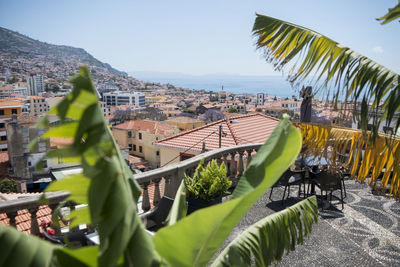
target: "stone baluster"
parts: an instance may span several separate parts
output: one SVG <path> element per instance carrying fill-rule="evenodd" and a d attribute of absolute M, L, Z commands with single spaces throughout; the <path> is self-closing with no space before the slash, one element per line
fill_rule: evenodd
<path fill-rule="evenodd" d="M 239 154 L 238 171 L 238 178 L 241 177 L 244 171 L 243 157 L 244 151 L 240 151 L 238 152 Z"/>
<path fill-rule="evenodd" d="M 7 216 L 9 219 L 9 225 L 15 228 L 16 228 L 16 218 L 18 215 L 17 211 L 12 211 L 14 212 L 6 212 Z"/>
<path fill-rule="evenodd" d="M 232 179 L 236 177 L 236 169 L 235 154 L 236 154 L 235 152 L 231 152 L 230 154 L 231 158 L 230 165 L 230 176 Z"/>
<path fill-rule="evenodd" d="M 160 189 L 159 182 L 160 184 L 161 178 L 159 178 L 154 180 L 155 184 L 154 193 L 153 204 L 156 205 L 158 204 L 161 198 Z"/>
<path fill-rule="evenodd" d="M 149 182 L 145 182 L 143 185 L 143 189 L 142 202 L 142 210 L 145 212 L 149 211 L 151 207 L 150 205 L 150 201 L 149 197 L 148 188 Z"/>
<path fill-rule="evenodd" d="M 229 155 L 225 154 L 223 156 L 223 161 L 227 169 L 228 164 L 227 157 Z M 228 169 L 225 170 L 228 172 Z"/>
<path fill-rule="evenodd" d="M 31 215 L 31 235 L 36 235 L 36 236 L 40 235 L 40 231 L 39 226 L 37 220 L 37 213 L 39 209 L 39 208 L 37 205 L 36 207 L 30 208 L 28 209 Z"/>
<path fill-rule="evenodd" d="M 252 155 L 250 154 L 252 154 L 252 150 L 251 149 L 246 151 L 247 153 L 247 157 L 246 170 L 249 165 L 252 159 Z"/>
<path fill-rule="evenodd" d="M 223 161 L 221 157 L 218 157 L 217 160 L 217 164 L 220 165 L 221 165 L 221 164 Z"/>
<path fill-rule="evenodd" d="M 173 196 L 173 192 L 171 192 L 171 182 L 172 176 L 164 176 L 164 183 L 165 181 L 164 190 L 164 195 L 171 198 L 173 198 L 176 196 Z"/>

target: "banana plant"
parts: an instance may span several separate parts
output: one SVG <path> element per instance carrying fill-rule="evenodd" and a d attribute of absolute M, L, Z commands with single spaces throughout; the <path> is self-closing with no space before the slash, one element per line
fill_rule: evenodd
<path fill-rule="evenodd" d="M 321 34 L 310 29 L 288 22 L 264 15 L 257 14 L 253 29 L 253 34 L 257 39 L 257 48 L 263 50 L 267 61 L 271 62 L 277 70 L 283 71 L 287 70 L 290 81 L 301 84 L 309 79 L 320 89 L 327 88 L 327 95 L 331 95 L 336 108 L 341 99 L 343 111 L 352 110 L 353 119 L 360 122 L 361 128 L 366 131 L 372 113 L 372 131 L 371 140 L 375 140 L 378 135 L 379 125 L 386 121 L 387 128 L 393 124 L 395 134 L 400 126 L 400 117 L 395 115 L 400 109 L 400 75 L 391 70 Z M 397 6 L 381 19 L 388 22 L 399 16 L 399 6 Z"/>
<path fill-rule="evenodd" d="M 138 215 L 137 203 L 141 190 L 124 160 L 107 124 L 104 120 L 87 68 L 82 67 L 79 74 L 72 79 L 73 89 L 57 106 L 51 109 L 48 116 L 53 115 L 60 117 L 61 123 L 56 126 L 49 126 L 48 117 L 44 117 L 38 124 L 42 127 L 48 127 L 48 131 L 40 138 L 60 137 L 70 139 L 72 144 L 65 148 L 49 151 L 45 157 L 62 157 L 65 161 L 80 162 L 84 173 L 72 175 L 50 185 L 47 191 L 66 190 L 71 193 L 69 200 L 79 203 L 88 203 L 88 208 L 71 213 L 70 218 L 73 224 L 85 223 L 94 225 L 99 233 L 100 245 L 75 249 L 71 249 L 53 245 L 32 236 L 27 236 L 10 227 L 0 226 L 0 265 L 15 266 L 171 266 L 206 266 L 211 261 L 234 227 L 251 207 L 294 161 L 301 149 L 301 134 L 286 118 L 282 120 L 251 162 L 237 186 L 230 200 L 195 212 L 185 217 L 185 201 L 181 186 L 170 214 L 167 226 L 161 229 L 152 237 L 146 231 Z M 293 207 L 261 220 L 245 231 L 227 247 L 213 263 L 214 267 L 230 265 L 245 266 L 250 265 L 250 258 L 255 257 L 257 266 L 266 266 L 281 258 L 283 253 L 294 249 L 311 231 L 311 225 L 318 220 L 317 204 L 315 196 L 298 203 Z"/>

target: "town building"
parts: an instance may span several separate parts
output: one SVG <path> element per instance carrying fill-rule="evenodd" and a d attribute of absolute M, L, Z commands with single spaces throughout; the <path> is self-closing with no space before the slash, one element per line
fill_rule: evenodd
<path fill-rule="evenodd" d="M 4 100 L 0 101 L 0 150 L 3 151 L 7 151 L 7 137 L 6 122 L 11 119 L 11 118 L 13 114 L 18 115 L 20 115 L 22 111 L 22 105 L 20 101 L 16 100 Z"/>
<path fill-rule="evenodd" d="M 257 106 L 261 106 L 264 105 L 266 99 L 266 95 L 263 93 L 257 93 L 255 101 L 255 105 Z"/>
<path fill-rule="evenodd" d="M 144 107 L 145 105 L 145 96 L 143 93 L 139 92 L 130 92 L 114 91 L 116 92 L 104 93 L 103 96 L 103 100 L 107 105 L 111 106 L 126 105 L 126 104 L 139 106 L 140 107 Z"/>
<path fill-rule="evenodd" d="M 138 156 L 148 161 L 154 169 L 160 167 L 160 154 L 159 147 L 154 146 L 154 143 L 166 137 L 170 136 L 179 132 L 179 130 L 175 127 L 162 122 L 146 120 L 131 120 L 112 127 L 112 131 L 113 135 L 120 147 L 124 148 L 128 148 L 131 155 Z"/>
<path fill-rule="evenodd" d="M 30 96 L 29 98 L 23 101 L 26 109 L 24 110 L 28 113 L 34 116 L 42 116 L 46 114 L 49 110 L 49 106 L 47 103 L 46 98 L 39 96 Z"/>
<path fill-rule="evenodd" d="M 42 75 L 37 74 L 27 78 L 27 82 L 28 86 L 29 95 L 39 95 L 44 92 L 44 80 Z"/>
<path fill-rule="evenodd" d="M 204 125 L 204 122 L 201 120 L 189 117 L 183 116 L 179 116 L 171 118 L 170 118 L 164 122 L 166 123 L 173 126 L 177 126 L 180 130 L 189 130 L 194 129 L 200 127 Z"/>

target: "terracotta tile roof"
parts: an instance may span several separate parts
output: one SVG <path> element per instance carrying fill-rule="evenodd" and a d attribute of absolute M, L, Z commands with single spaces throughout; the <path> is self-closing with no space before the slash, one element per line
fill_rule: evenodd
<path fill-rule="evenodd" d="M 37 122 L 39 118 L 35 116 L 28 114 L 22 114 L 18 116 L 18 122 L 22 124 L 33 124 Z"/>
<path fill-rule="evenodd" d="M 31 230 L 31 215 L 27 209 L 24 209 L 17 212 L 18 215 L 15 217 L 16 227 L 18 231 L 28 234 L 30 234 Z M 42 221 L 50 222 L 52 218 L 52 211 L 49 206 L 45 205 L 41 205 L 36 214 L 37 218 L 38 226 L 39 224 L 40 231 L 42 231 L 41 226 Z M 9 200 L 18 199 L 22 197 L 34 196 L 42 193 L 12 193 L 8 194 L 2 193 L 0 195 L 0 201 L 5 200 Z M 6 213 L 0 213 L 0 223 L 8 227 L 10 221 Z M 61 220 L 60 221 L 61 227 L 65 226 Z"/>
<path fill-rule="evenodd" d="M 174 132 L 175 128 L 167 124 L 156 121 L 136 120 L 130 120 L 118 125 L 112 127 L 117 129 L 132 130 L 148 131 L 152 134 L 158 134 L 166 136 L 171 136 Z"/>
<path fill-rule="evenodd" d="M 6 100 L 4 101 L 0 101 L 0 107 L 10 107 L 21 106 L 21 102 L 17 100 Z"/>
<path fill-rule="evenodd" d="M 45 97 L 37 96 L 29 96 L 30 99 L 47 99 Z"/>
<path fill-rule="evenodd" d="M 265 142 L 280 120 L 259 113 L 237 116 L 220 120 L 204 126 L 175 135 L 157 142 L 156 145 L 164 147 L 169 147 L 196 152 L 201 152 L 203 140 L 206 144 L 206 149 L 210 150 L 217 149 L 219 145 L 219 125 L 222 124 L 222 130 L 223 134 L 222 139 L 222 147 L 226 147 L 243 144 L 256 143 Z"/>
<path fill-rule="evenodd" d="M 178 117 L 174 117 L 167 120 L 168 121 L 180 123 L 193 123 L 202 122 L 201 120 L 189 117 L 184 116 L 180 116 Z"/>
<path fill-rule="evenodd" d="M 63 138 L 59 137 L 61 138 L 50 138 L 50 145 L 51 147 L 64 148 L 67 146 L 72 144 L 73 143 L 73 139 L 71 138 Z"/>

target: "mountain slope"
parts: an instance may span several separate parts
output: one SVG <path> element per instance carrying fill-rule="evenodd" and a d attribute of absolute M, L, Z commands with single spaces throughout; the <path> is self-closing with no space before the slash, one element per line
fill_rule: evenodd
<path fill-rule="evenodd" d="M 100 61 L 95 58 L 83 49 L 62 45 L 55 45 L 35 40 L 19 33 L 5 28 L 0 27 L 0 52 L 5 52 L 13 56 L 36 57 L 44 57 L 46 60 L 55 62 L 62 61 L 77 61 L 83 64 L 104 68 L 111 73 L 118 75 L 122 75 L 126 76 L 127 74 L 113 68 L 108 64 Z"/>

